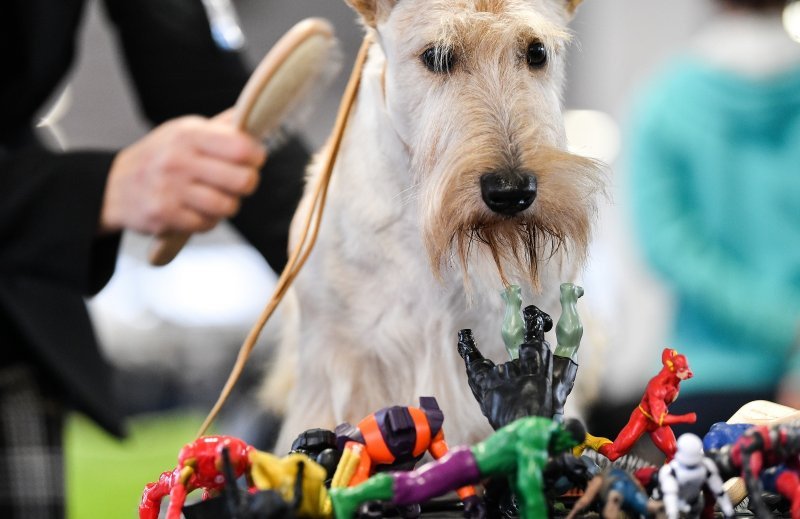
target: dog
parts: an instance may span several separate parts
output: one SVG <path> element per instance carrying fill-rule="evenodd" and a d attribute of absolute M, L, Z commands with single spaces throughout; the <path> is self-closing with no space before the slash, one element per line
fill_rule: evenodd
<path fill-rule="evenodd" d="M 596 161 L 567 152 L 561 109 L 566 50 L 572 36 L 566 27 L 580 0 L 347 0 L 373 37 L 355 105 L 336 162 L 317 245 L 281 306 L 283 337 L 261 396 L 284 420 L 275 449 L 283 452 L 298 434 L 312 427 L 331 427 L 346 421 L 354 423 L 383 406 L 412 404 L 421 396 L 435 396 L 442 406 L 449 443 L 466 444 L 485 438 L 492 430 L 472 397 L 456 346 L 458 329 L 473 328 L 486 355 L 500 361 L 506 353 L 499 336 L 504 307 L 499 293 L 505 283 L 522 284 L 525 300 L 557 316 L 560 282 L 573 279 L 585 262 L 598 193 L 602 191 L 603 167 Z M 292 240 L 297 243 L 299 223 L 305 220 L 320 167 L 312 162 L 306 192 L 293 223 Z"/>

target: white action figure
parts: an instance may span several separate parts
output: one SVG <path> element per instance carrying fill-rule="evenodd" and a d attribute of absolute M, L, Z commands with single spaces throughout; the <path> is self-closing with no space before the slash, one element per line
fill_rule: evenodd
<path fill-rule="evenodd" d="M 681 511 L 691 518 L 700 517 L 700 513 L 704 504 L 701 498 L 702 490 L 706 487 L 715 497 L 724 517 L 729 518 L 734 517 L 734 510 L 728 495 L 724 492 L 722 479 L 714 462 L 710 459 L 704 456 L 702 441 L 697 435 L 687 433 L 680 436 L 677 441 L 677 451 L 673 460 L 662 467 L 658 474 L 658 484 L 666 515 L 668 519 L 678 519 Z M 713 507 L 713 503 L 705 503 L 706 507 Z"/>

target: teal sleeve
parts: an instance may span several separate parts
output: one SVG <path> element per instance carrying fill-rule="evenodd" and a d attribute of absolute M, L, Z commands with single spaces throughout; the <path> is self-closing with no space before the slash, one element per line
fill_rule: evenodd
<path fill-rule="evenodd" d="M 785 355 L 796 338 L 800 313 L 800 295 L 783 286 L 770 286 L 758 273 L 748 269 L 705 234 L 698 207 L 702 200 L 694 200 L 687 188 L 691 175 L 698 174 L 689 166 L 694 162 L 687 152 L 691 147 L 691 128 L 674 128 L 676 121 L 670 119 L 670 104 L 663 101 L 654 104 L 651 100 L 632 127 L 629 161 L 631 207 L 638 241 L 650 265 L 663 276 L 679 298 L 707 311 L 715 326 L 753 339 L 754 345 L 774 354 Z"/>

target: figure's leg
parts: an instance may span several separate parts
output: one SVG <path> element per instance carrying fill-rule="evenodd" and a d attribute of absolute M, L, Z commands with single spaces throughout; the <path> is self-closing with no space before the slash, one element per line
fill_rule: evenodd
<path fill-rule="evenodd" d="M 477 483 L 482 475 L 478 472 L 475 458 L 469 448 L 463 447 L 451 450 L 448 454 L 438 460 L 429 463 L 414 471 L 375 475 L 360 485 L 348 488 L 332 488 L 330 492 L 335 514 L 337 519 L 350 519 L 362 503 L 372 500 L 387 500 L 396 505 L 408 505 L 422 502 L 468 484 Z"/>
<path fill-rule="evenodd" d="M 419 469 L 409 472 L 400 472 L 393 474 L 395 478 L 393 504 L 398 505 L 407 505 L 422 502 L 470 484 L 478 483 L 482 475 L 478 470 L 475 457 L 468 447 L 460 447 L 454 449 L 438 460 L 425 464 Z"/>
<path fill-rule="evenodd" d="M 677 449 L 676 444 L 676 440 L 673 430 L 668 426 L 661 426 L 650 432 L 650 436 L 653 441 L 654 445 L 666 455 L 666 463 L 672 460 Z"/>
<path fill-rule="evenodd" d="M 334 515 L 336 519 L 352 519 L 360 506 L 367 501 L 378 500 L 390 500 L 393 496 L 394 479 L 390 473 L 381 473 L 375 475 L 364 482 L 354 487 L 336 488 L 330 488 L 329 493 L 333 508 Z"/>
<path fill-rule="evenodd" d="M 623 428 L 612 443 L 602 445 L 598 450 L 599 453 L 605 455 L 609 460 L 613 461 L 626 454 L 644 433 L 647 427 L 648 419 L 637 407 L 631 414 L 629 421 Z"/>
<path fill-rule="evenodd" d="M 520 454 L 517 467 L 516 488 L 517 494 L 521 501 L 520 513 L 523 519 L 540 519 L 548 517 L 548 509 L 543 490 L 542 457 L 546 459 L 547 453 L 542 454 L 541 449 L 533 448 L 525 448 L 528 446 L 520 446 L 519 450 Z"/>
<path fill-rule="evenodd" d="M 180 519 L 182 515 L 182 508 L 185 502 L 188 492 L 186 487 L 182 483 L 177 483 L 172 488 L 170 492 L 170 500 L 167 511 L 166 518 L 169 519 Z"/>

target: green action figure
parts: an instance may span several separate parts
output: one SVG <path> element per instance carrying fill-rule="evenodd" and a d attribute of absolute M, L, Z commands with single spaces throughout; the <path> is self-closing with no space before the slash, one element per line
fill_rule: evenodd
<path fill-rule="evenodd" d="M 521 501 L 521 511 L 523 519 L 540 519 L 547 516 L 547 506 L 543 492 L 542 473 L 549 457 L 565 452 L 584 441 L 585 429 L 579 421 L 571 419 L 558 423 L 547 418 L 532 416 L 519 419 L 498 430 L 486 440 L 471 447 L 460 447 L 452 450 L 446 456 L 410 472 L 381 473 L 373 476 L 360 485 L 348 488 L 331 488 L 330 494 L 336 519 L 352 519 L 362 503 L 375 500 L 387 501 L 394 505 L 408 505 L 422 502 L 469 484 L 475 484 L 488 477 L 506 476 Z"/>

